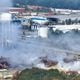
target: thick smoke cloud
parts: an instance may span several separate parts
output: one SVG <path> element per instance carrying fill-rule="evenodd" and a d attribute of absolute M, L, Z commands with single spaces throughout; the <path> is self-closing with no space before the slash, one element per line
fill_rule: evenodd
<path fill-rule="evenodd" d="M 12 6 L 12 0 L 0 0 L 0 7 L 9 7 Z M 1 9 L 2 8 L 0 8 L 0 9 Z"/>
<path fill-rule="evenodd" d="M 12 5 L 12 0 L 0 0 L 0 12 L 5 12 L 7 7 L 11 7 Z"/>
<path fill-rule="evenodd" d="M 22 29 L 20 25 L 8 24 L 7 22 L 7 28 L 5 23 L 4 22 L 2 28 L 4 28 L 0 34 L 1 36 L 3 31 L 5 33 L 3 34 L 6 39 L 4 42 L 5 43 L 2 43 L 2 39 L 0 37 L 0 56 L 8 57 L 11 65 L 13 68 L 17 68 L 22 69 L 29 67 L 35 66 L 39 67 L 43 67 L 42 63 L 40 62 L 39 57 L 43 57 L 48 56 L 49 59 L 54 61 L 58 61 L 58 67 L 63 68 L 66 70 L 80 70 L 80 66 L 79 68 L 80 62 L 78 61 L 76 61 L 68 63 L 64 63 L 63 59 L 65 58 L 69 58 L 72 57 L 73 52 L 74 53 L 80 52 L 80 32 L 71 31 L 64 34 L 62 33 L 56 34 L 56 32 L 52 33 L 50 33 L 49 38 L 43 39 L 44 38 L 39 38 L 36 32 L 33 32 Z M 4 46 L 1 45 L 3 44 Z M 73 68 L 72 66 L 73 63 Z M 75 67 L 76 65 L 76 69 Z"/>

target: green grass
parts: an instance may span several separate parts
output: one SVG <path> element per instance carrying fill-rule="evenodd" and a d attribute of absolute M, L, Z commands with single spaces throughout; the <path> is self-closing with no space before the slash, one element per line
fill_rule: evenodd
<path fill-rule="evenodd" d="M 59 72 L 57 69 L 53 70 L 52 69 L 50 70 L 46 70 L 35 68 L 31 68 L 33 69 L 27 69 L 21 72 L 19 76 L 18 75 L 17 80 L 80 80 L 80 75 L 76 74 L 68 75 L 63 72 Z"/>

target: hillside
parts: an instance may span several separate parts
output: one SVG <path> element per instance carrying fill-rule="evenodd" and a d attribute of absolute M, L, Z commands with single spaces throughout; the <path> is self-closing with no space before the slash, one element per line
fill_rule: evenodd
<path fill-rule="evenodd" d="M 63 72 L 59 72 L 57 69 L 53 70 L 52 69 L 50 70 L 46 70 L 34 68 L 32 69 L 27 69 L 21 72 L 21 73 L 17 78 L 17 80 L 80 80 L 80 75 L 74 72 L 73 71 L 71 75 L 70 73 L 70 75 Z"/>
<path fill-rule="evenodd" d="M 73 0 L 75 1 L 71 0 L 45 0 L 47 1 L 43 0 L 13 0 L 14 6 L 17 6 L 21 5 L 19 6 L 26 5 L 36 5 L 49 7 L 60 8 L 65 8 L 76 9 L 80 9 L 80 0 Z"/>

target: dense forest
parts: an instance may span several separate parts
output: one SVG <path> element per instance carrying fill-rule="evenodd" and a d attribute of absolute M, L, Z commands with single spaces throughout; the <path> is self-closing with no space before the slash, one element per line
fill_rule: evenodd
<path fill-rule="evenodd" d="M 36 5 L 49 7 L 58 8 L 65 8 L 69 9 L 67 8 L 72 9 L 80 9 L 80 0 L 13 0 L 14 6 L 18 6 L 21 5 L 19 6 L 26 5 Z"/>

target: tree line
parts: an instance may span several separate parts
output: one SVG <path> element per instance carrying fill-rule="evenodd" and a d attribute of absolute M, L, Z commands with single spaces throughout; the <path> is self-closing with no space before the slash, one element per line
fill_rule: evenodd
<path fill-rule="evenodd" d="M 80 0 L 73 0 L 75 1 L 71 0 L 45 0 L 47 1 L 43 0 L 13 0 L 13 5 L 19 7 L 17 6 L 30 5 L 36 5 L 49 7 L 60 8 L 74 9 L 80 9 Z"/>

